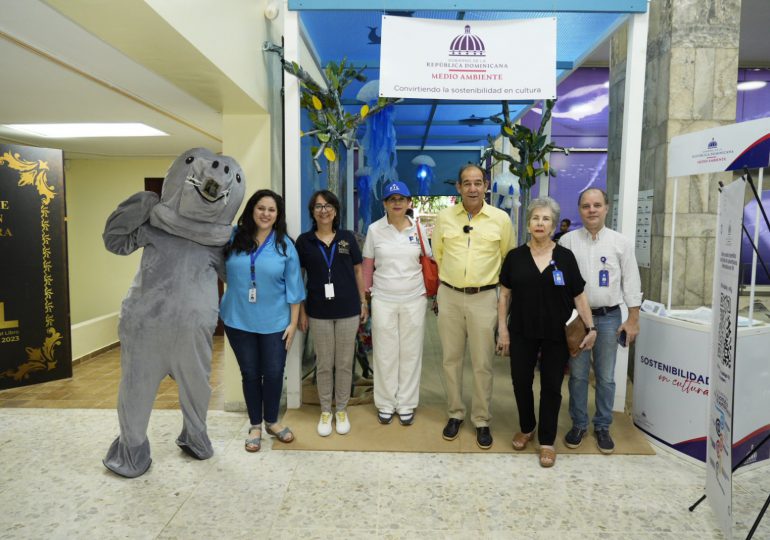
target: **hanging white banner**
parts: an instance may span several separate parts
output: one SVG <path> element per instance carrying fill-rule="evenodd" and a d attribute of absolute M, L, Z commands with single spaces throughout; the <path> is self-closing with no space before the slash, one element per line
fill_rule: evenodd
<path fill-rule="evenodd" d="M 737 312 L 740 257 L 745 189 L 746 182 L 741 178 L 722 189 L 719 197 L 717 219 L 717 234 L 715 255 L 712 308 L 713 314 L 712 323 L 711 368 L 709 394 L 709 419 L 706 454 L 706 495 L 717 516 L 720 527 L 727 538 L 732 538 L 732 507 L 733 405 L 736 343 L 737 337 Z"/>
<path fill-rule="evenodd" d="M 380 72 L 380 97 L 467 100 L 487 100 L 492 101 L 553 99 L 556 95 L 556 18 L 495 21 L 468 21 L 425 19 L 406 17 L 382 16 Z"/>

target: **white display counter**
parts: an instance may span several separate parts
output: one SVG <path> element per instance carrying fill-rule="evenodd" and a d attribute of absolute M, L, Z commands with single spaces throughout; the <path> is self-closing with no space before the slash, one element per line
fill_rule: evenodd
<path fill-rule="evenodd" d="M 640 317 L 640 333 L 636 340 L 634 360 L 633 417 L 635 425 L 652 437 L 679 452 L 705 462 L 707 425 L 709 402 L 708 398 L 710 361 L 709 351 L 711 326 L 641 312 Z M 733 434 L 733 463 L 740 461 L 770 432 L 770 326 L 764 324 L 751 327 L 739 327 L 736 353 Z M 770 443 L 766 443 L 747 463 L 770 459 Z"/>

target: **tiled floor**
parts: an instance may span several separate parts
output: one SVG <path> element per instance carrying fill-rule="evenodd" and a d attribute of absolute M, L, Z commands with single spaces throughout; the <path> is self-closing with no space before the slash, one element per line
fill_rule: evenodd
<path fill-rule="evenodd" d="M 116 348 L 74 365 L 73 378 L 0 391 L 0 408 L 10 407 L 17 408 L 58 408 L 115 409 L 120 378 L 120 349 Z M 224 402 L 223 381 L 223 364 L 224 338 L 215 335 L 212 362 L 212 373 L 210 381 L 212 388 L 212 395 L 210 401 L 210 410 L 222 410 Z M 155 409 L 179 409 L 177 383 L 168 377 L 162 381 L 154 405 Z"/>
<path fill-rule="evenodd" d="M 209 417 L 209 432 L 216 454 L 208 461 L 194 461 L 173 444 L 182 424 L 179 410 L 154 410 L 148 429 L 154 462 L 147 474 L 135 480 L 120 479 L 101 466 L 101 459 L 119 430 L 115 406 L 119 367 L 117 349 L 75 367 L 75 379 L 0 393 L 0 539 L 75 538 L 271 538 L 442 538 L 645 539 L 723 539 L 709 505 L 704 503 L 693 514 L 686 510 L 703 492 L 704 468 L 662 450 L 653 456 L 560 455 L 554 469 L 540 469 L 533 455 L 325 452 L 273 451 L 274 439 L 266 439 L 259 454 L 247 454 L 242 447 L 248 423 L 246 414 L 221 411 L 221 343 L 218 339 L 213 381 L 215 390 Z M 733 502 L 736 538 L 744 537 L 770 490 L 767 465 L 743 472 L 736 478 Z M 156 402 L 156 409 L 176 409 L 175 384 L 168 380 Z M 770 538 L 770 516 L 760 526 L 754 538 Z M 431 334 L 425 343 L 435 347 Z"/>
<path fill-rule="evenodd" d="M 321 452 L 272 452 L 273 440 L 266 440 L 261 452 L 251 455 L 243 451 L 243 438 L 248 423 L 244 414 L 211 411 L 208 428 L 216 453 L 211 460 L 200 462 L 187 457 L 173 443 L 181 424 L 179 411 L 154 410 L 149 431 L 154 461 L 147 474 L 133 481 L 115 477 L 99 463 L 118 427 L 115 411 L 95 409 L 0 409 L 0 510 L 0 538 L 331 538 L 438 538 L 659 539 L 721 539 L 711 509 L 704 503 L 692 514 L 686 509 L 703 491 L 703 469 L 663 451 L 654 456 L 610 456 L 560 455 L 555 469 L 541 469 L 531 455 Z M 736 537 L 743 537 L 770 488 L 770 476 L 761 467 L 738 477 L 735 490 Z M 770 538 L 770 524 L 765 520 L 754 538 Z"/>

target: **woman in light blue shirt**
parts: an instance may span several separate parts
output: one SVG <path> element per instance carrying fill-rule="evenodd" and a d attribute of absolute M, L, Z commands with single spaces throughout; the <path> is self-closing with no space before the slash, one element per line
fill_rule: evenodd
<path fill-rule="evenodd" d="M 291 345 L 298 324 L 299 306 L 305 296 L 297 252 L 286 231 L 284 203 L 281 196 L 271 190 L 258 190 L 247 202 L 231 240 L 225 249 L 226 270 L 228 286 L 221 302 L 220 314 L 225 326 L 225 332 L 240 366 L 243 390 L 251 425 L 245 444 L 246 451 L 255 452 L 261 448 L 262 423 L 264 419 L 267 432 L 282 442 L 289 443 L 295 439 L 290 429 L 277 423 L 283 382 L 286 354 Z"/>

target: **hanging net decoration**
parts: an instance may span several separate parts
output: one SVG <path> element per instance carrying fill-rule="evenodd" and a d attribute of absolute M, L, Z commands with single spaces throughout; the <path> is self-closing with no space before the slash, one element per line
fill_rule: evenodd
<path fill-rule="evenodd" d="M 361 142 L 370 172 L 370 186 L 374 194 L 375 199 L 379 198 L 375 188 L 378 183 L 383 184 L 399 179 L 395 168 L 397 164 L 396 147 L 396 133 L 394 125 L 395 111 L 393 105 L 386 105 L 375 115 L 370 114 L 365 117 L 365 133 Z M 378 104 L 379 80 L 373 80 L 366 83 L 358 92 L 356 99 L 365 103 L 372 107 Z"/>
<path fill-rule="evenodd" d="M 356 188 L 358 192 L 358 214 L 362 224 L 360 232 L 365 234 L 371 221 L 371 205 L 372 179 L 369 167 L 364 166 L 359 168 L 355 173 L 356 181 Z"/>

